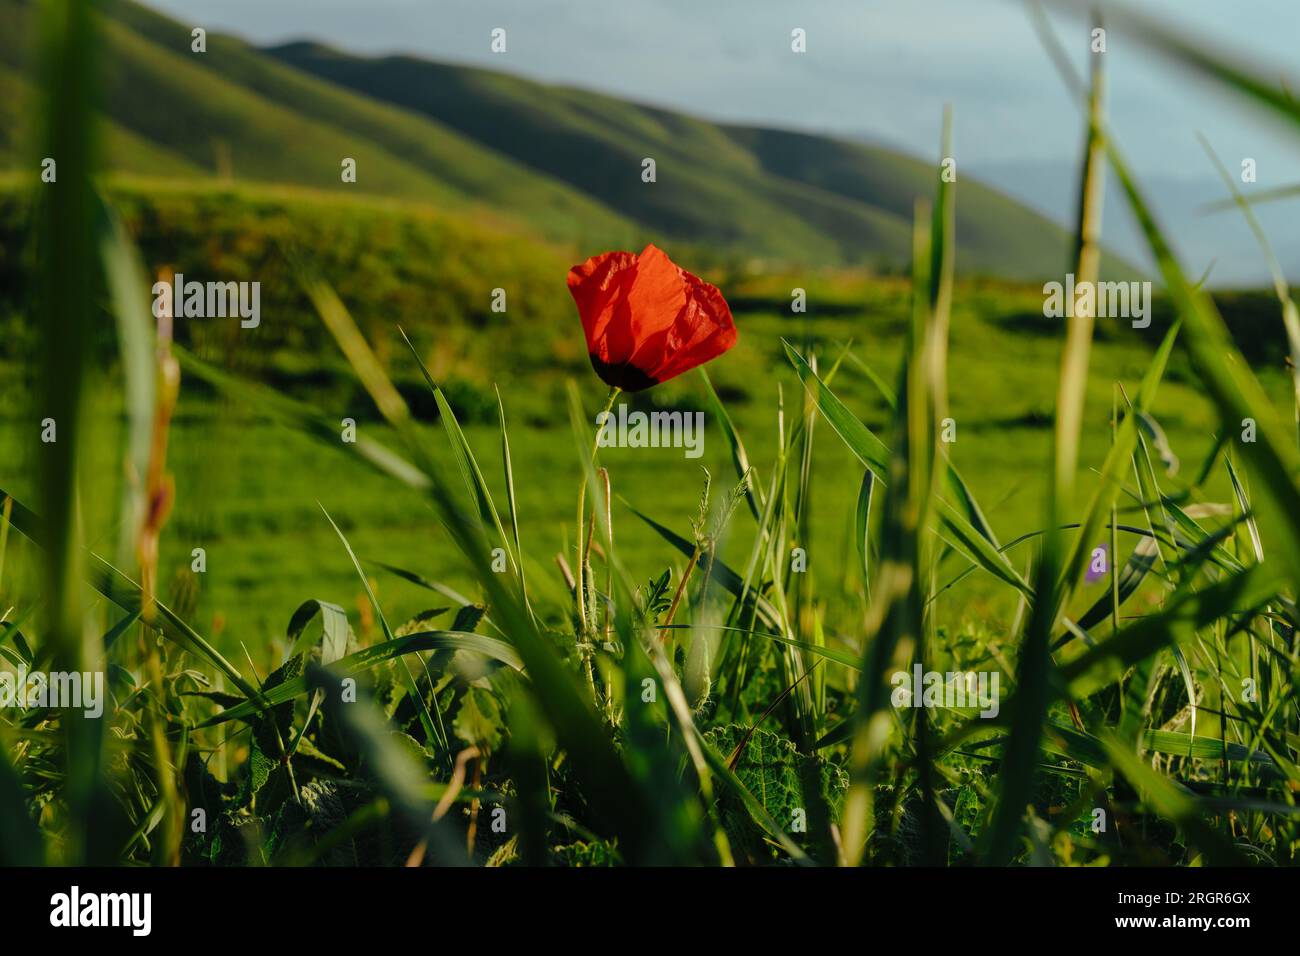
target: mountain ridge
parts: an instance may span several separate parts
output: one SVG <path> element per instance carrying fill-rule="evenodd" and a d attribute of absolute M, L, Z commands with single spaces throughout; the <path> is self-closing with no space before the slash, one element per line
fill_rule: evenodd
<path fill-rule="evenodd" d="M 865 266 L 877 271 L 902 272 L 910 266 L 913 208 L 934 192 L 936 166 L 887 148 L 793 131 L 720 123 L 587 90 L 538 83 L 512 74 L 406 56 L 361 57 L 310 39 L 261 49 L 235 36 L 210 31 L 205 53 L 192 53 L 190 27 L 131 0 L 103 0 L 105 149 L 109 171 L 148 176 L 206 177 L 365 193 L 417 201 L 472 216 L 490 212 L 542 237 L 582 248 L 690 245 L 695 259 L 787 265 Z M 1071 240 L 1066 231 L 1020 203 L 973 180 L 959 179 L 957 261 L 958 272 L 1021 280 L 1058 277 L 1065 271 Z M 24 50 L 16 38 L 30 32 L 30 0 L 0 0 L 0 61 L 0 118 L 23 112 L 14 106 L 33 97 Z M 0 162 L 20 163 L 19 131 L 0 132 Z M 339 166 L 346 157 L 357 161 L 357 183 L 342 183 Z M 642 182 L 643 160 L 655 159 L 655 182 Z"/>
<path fill-rule="evenodd" d="M 936 167 L 886 147 L 793 131 L 715 122 L 577 87 L 547 84 L 479 67 L 434 62 L 406 54 L 360 57 L 319 41 L 304 40 L 263 48 L 268 55 L 334 82 L 434 118 L 483 143 L 594 193 L 613 209 L 671 234 L 699 230 L 726 235 L 726 227 L 709 229 L 708 216 L 746 204 L 803 205 L 780 229 L 811 256 L 838 263 L 882 259 L 887 268 L 905 267 L 910 258 L 914 201 L 933 195 Z M 1060 275 L 1072 242 L 1065 230 L 1002 193 L 971 181 L 963 181 L 958 190 L 959 270 L 1020 278 Z M 655 158 L 660 179 L 684 155 L 690 166 L 680 172 L 689 187 L 647 210 L 644 186 L 636 175 L 644 158 Z M 763 241 L 763 223 L 735 217 L 735 239 Z M 716 173 L 701 157 L 708 146 L 718 149 Z"/>

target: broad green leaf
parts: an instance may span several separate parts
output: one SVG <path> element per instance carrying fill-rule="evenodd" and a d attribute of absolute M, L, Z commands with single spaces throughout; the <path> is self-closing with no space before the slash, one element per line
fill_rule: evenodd
<path fill-rule="evenodd" d="M 833 821 L 809 819 L 817 806 L 826 806 L 837 818 L 848 786 L 847 776 L 838 766 L 819 757 L 800 754 L 789 739 L 760 728 L 750 734 L 747 728 L 734 724 L 709 730 L 704 737 L 719 754 L 730 755 L 749 736 L 736 761 L 734 774 L 776 824 L 790 834 L 797 818 L 807 835 L 792 833 L 793 840 L 808 839 L 822 830 L 828 831 Z M 722 819 L 734 847 L 756 861 L 775 861 L 780 856 L 769 843 L 764 827 L 755 821 L 743 801 L 729 796 L 722 799 Z"/>

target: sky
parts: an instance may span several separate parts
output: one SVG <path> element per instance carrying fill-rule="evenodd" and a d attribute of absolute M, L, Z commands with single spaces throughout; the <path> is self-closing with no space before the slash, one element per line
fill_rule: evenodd
<path fill-rule="evenodd" d="M 1068 210 L 1081 140 L 1081 119 L 1018 0 L 467 0 L 154 0 L 152 5 L 194 25 L 229 31 L 263 44 L 310 38 L 363 54 L 406 53 L 504 70 L 540 80 L 590 88 L 711 118 L 828 133 L 895 146 L 922 157 L 936 156 L 943 105 L 953 104 L 957 159 L 960 167 L 1060 217 Z M 1192 258 L 1209 256 L 1195 247 L 1212 239 L 1222 247 L 1225 225 L 1193 210 L 1223 193 L 1195 134 L 1201 131 L 1233 170 L 1246 156 L 1256 160 L 1260 189 L 1300 182 L 1300 137 L 1281 133 L 1251 106 L 1160 58 L 1135 38 L 1112 28 L 1106 36 L 1110 122 L 1123 149 L 1174 227 L 1185 234 Z M 1293 0 L 1143 0 L 1134 7 L 1234 51 L 1278 77 L 1300 45 L 1300 20 Z M 1080 17 L 1053 15 L 1055 29 L 1082 69 L 1086 62 L 1089 24 Z M 1231 224 L 1232 248 L 1215 258 L 1226 276 L 1257 261 L 1243 226 Z M 1281 231 L 1280 246 L 1300 251 L 1300 230 L 1289 211 L 1264 214 Z M 507 30 L 507 53 L 492 54 L 489 35 L 496 26 Z M 807 53 L 791 53 L 791 31 L 806 30 Z"/>

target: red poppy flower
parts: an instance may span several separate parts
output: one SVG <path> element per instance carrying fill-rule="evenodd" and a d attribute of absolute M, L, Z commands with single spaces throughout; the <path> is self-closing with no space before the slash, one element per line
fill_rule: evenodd
<path fill-rule="evenodd" d="M 610 252 L 595 256 L 569 270 L 568 285 L 581 317 L 593 368 L 606 383 L 632 393 L 668 380 L 723 354 L 736 343 L 737 333 L 729 307 L 717 288 L 675 265 L 664 252 L 651 244 L 639 256 L 626 252 Z"/>

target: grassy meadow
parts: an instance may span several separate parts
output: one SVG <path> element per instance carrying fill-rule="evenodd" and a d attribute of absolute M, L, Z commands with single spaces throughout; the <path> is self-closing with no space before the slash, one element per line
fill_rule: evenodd
<path fill-rule="evenodd" d="M 321 588 L 356 611 L 366 605 L 365 595 L 320 506 L 347 530 L 360 557 L 413 570 L 467 592 L 473 583 L 420 493 L 394 491 L 341 442 L 329 449 L 259 413 L 255 403 L 224 399 L 184 373 L 169 458 L 177 486 L 177 515 L 162 545 L 164 580 L 177 579 L 197 618 L 266 657 L 279 652 L 264 636 L 278 636 L 304 589 Z M 464 330 L 450 343 L 422 316 L 404 324 L 423 345 L 424 359 L 447 394 L 477 455 L 486 462 L 499 459 L 494 384 L 516 383 L 507 396 L 520 512 L 532 530 L 526 554 L 535 581 L 561 586 L 553 555 L 572 547 L 571 503 L 553 494 L 553 485 L 576 486 L 580 472 L 565 408 L 565 381 L 580 380 L 593 417 L 601 386 L 590 373 L 566 293 L 557 281 L 546 288 L 539 277 L 524 294 L 546 304 L 523 309 L 523 295 L 509 300 L 525 317 L 478 315 L 512 329 L 546 323 L 504 358 L 516 367 L 497 378 L 494 326 L 475 329 L 466 313 L 491 297 L 478 281 L 444 309 Z M 1002 539 L 1009 540 L 1041 516 L 1048 481 L 1057 356 L 1056 321 L 1040 317 L 1042 290 L 1001 281 L 959 282 L 951 345 L 950 407 L 958 438 L 950 450 Z M 778 397 L 793 417 L 803 406 L 802 388 L 780 349 L 782 337 L 809 347 L 828 363 L 845 347 L 886 382 L 898 364 L 910 306 L 906 279 L 816 272 L 754 278 L 714 276 L 736 299 L 741 342 L 710 374 L 757 466 L 776 459 Z M 832 431 L 815 431 L 816 482 L 809 507 L 811 574 L 824 585 L 829 625 L 850 645 L 860 624 L 861 571 L 854 566 L 851 530 L 841 519 L 855 507 L 862 469 Z M 611 449 L 603 454 L 620 479 L 615 492 L 639 510 L 676 528 L 697 504 L 705 467 L 721 478 L 732 473 L 726 436 L 710 427 L 701 460 L 646 449 Z M 303 359 L 329 348 L 310 313 L 294 305 L 306 342 L 277 353 L 257 376 L 341 419 L 351 416 L 382 441 L 392 436 L 339 358 Z M 1152 356 L 1148 344 L 1126 322 L 1100 331 L 1089 379 L 1090 424 L 1083 434 L 1083 460 L 1100 461 L 1108 445 L 1112 383 L 1138 383 Z M 1218 429 L 1212 407 L 1184 369 L 1174 368 L 1155 412 L 1174 449 L 1202 449 Z M 996 625 L 1014 604 L 1002 590 L 973 575 L 951 597 L 944 618 L 949 627 Z M 845 365 L 836 391 L 876 431 L 887 427 L 889 409 L 869 377 L 852 363 Z M 660 538 L 627 510 L 620 536 L 639 577 L 661 570 Z M 690 375 L 649 392 L 636 408 L 704 409 L 705 385 Z M 413 615 L 428 602 L 420 589 L 376 570 L 376 586 L 400 617 Z M 3 423 L 4 446 L 18 457 L 30 451 L 23 418 Z M 422 401 L 413 364 L 397 353 L 391 367 L 414 404 Z M 1262 377 L 1279 404 L 1286 399 L 1286 373 L 1276 355 Z M 725 543 L 727 555 L 739 562 L 752 543 L 752 529 L 738 525 Z M 125 420 L 120 410 L 101 419 L 108 454 L 118 447 Z M 188 574 L 191 548 L 205 547 L 210 563 L 201 579 Z M 1227 476 L 1214 473 L 1203 492 L 1209 500 L 1227 500 Z M 809 313 L 791 313 L 788 292 L 797 287 L 809 291 Z M 428 408 L 423 425 L 430 442 L 438 441 L 436 409 Z M 1173 485 L 1192 480 L 1201 462 L 1189 457 Z M 35 492 L 28 469 L 12 489 L 21 498 Z M 104 410 L 121 400 L 116 382 L 104 383 Z M 505 495 L 499 470 L 485 476 L 497 497 Z M 382 316 L 374 314 L 376 334 L 397 338 Z M 254 331 L 224 329 L 234 342 Z M 562 250 L 546 249 L 553 262 L 562 262 Z"/>
<path fill-rule="evenodd" d="M 1294 865 L 1300 846 L 1296 580 L 1300 580 L 1299 320 L 1288 289 L 1212 294 L 1183 271 L 1107 129 L 1102 70 L 1066 80 L 1079 94 L 1085 137 L 1075 234 L 926 163 L 848 144 L 716 124 L 468 69 L 352 57 L 306 44 L 267 51 L 213 36 L 209 63 L 187 57 L 187 28 L 132 3 L 0 3 L 0 67 L 39 148 L 6 138 L 4 156 L 59 155 L 57 182 L 14 171 L 0 189 L 0 672 L 102 673 L 109 691 L 102 717 L 46 701 L 0 708 L 0 864 L 198 865 Z M 592 252 L 651 239 L 724 292 L 739 327 L 738 345 L 706 366 L 634 395 L 610 396 L 592 370 L 564 275 Z M 1104 175 L 1117 176 L 1151 247 L 1161 290 L 1149 328 L 1088 313 L 1045 319 L 1040 274 L 1108 276 L 1097 218 Z M 693 461 L 677 449 L 594 448 L 594 415 L 608 402 L 706 415 L 705 455 Z M 174 274 L 260 281 L 261 324 L 151 315 L 151 283 Z M 1300 127 L 1300 109 L 1266 80 L 1143 23 L 1144 39 Z M 995 678 L 996 707 L 896 689 L 912 669 Z M 630 191 L 610 177 L 650 147 L 687 172 L 665 189 Z M 358 147 L 380 190 L 340 190 L 335 157 Z M 556 157 L 594 156 L 586 192 Z M 76 54 L 100 35 L 110 82 Z M 210 136 L 171 137 L 178 114 Z M 12 39 L 40 24 L 38 54 Z"/>

